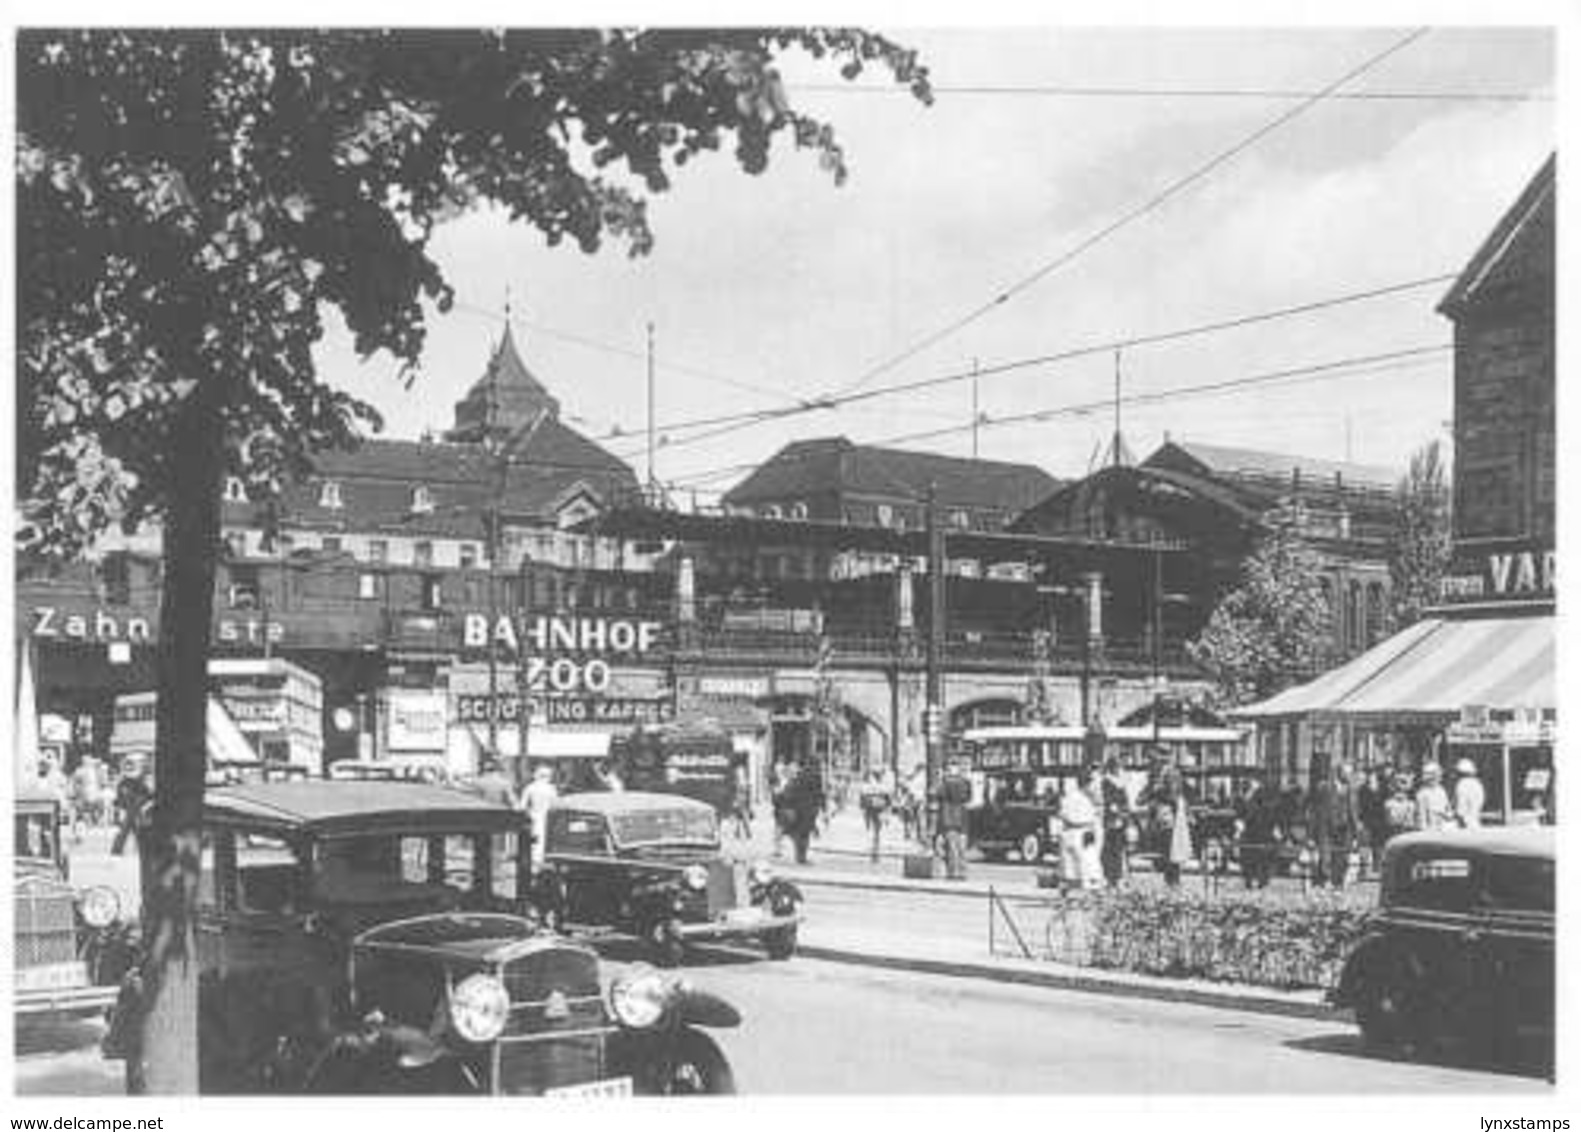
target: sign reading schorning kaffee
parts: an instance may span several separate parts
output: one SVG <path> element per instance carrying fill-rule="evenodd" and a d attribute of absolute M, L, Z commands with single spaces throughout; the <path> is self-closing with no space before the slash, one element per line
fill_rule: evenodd
<path fill-rule="evenodd" d="M 472 613 L 463 618 L 463 649 L 484 651 L 492 645 L 507 657 L 524 657 L 529 690 L 563 694 L 605 692 L 610 687 L 612 663 L 638 663 L 655 650 L 664 626 L 657 620 L 592 616 L 536 616 L 520 619 L 504 613 L 491 622 L 487 615 Z"/>

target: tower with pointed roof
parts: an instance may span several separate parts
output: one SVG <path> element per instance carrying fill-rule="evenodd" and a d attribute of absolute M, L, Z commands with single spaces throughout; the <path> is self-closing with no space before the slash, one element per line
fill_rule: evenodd
<path fill-rule="evenodd" d="M 481 443 L 488 440 L 503 441 L 520 433 L 539 419 L 559 420 L 560 403 L 532 373 L 520 357 L 509 322 L 483 373 L 454 408 L 454 424 L 443 436 L 448 442 Z"/>

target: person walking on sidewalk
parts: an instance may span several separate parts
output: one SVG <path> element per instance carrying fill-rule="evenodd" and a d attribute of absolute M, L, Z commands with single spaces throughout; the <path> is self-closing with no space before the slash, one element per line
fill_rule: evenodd
<path fill-rule="evenodd" d="M 1090 793 L 1093 781 L 1091 770 L 1084 770 L 1078 781 L 1067 788 L 1062 798 L 1059 813 L 1062 828 L 1060 838 L 1062 870 L 1062 887 L 1067 888 L 1093 888 L 1098 886 L 1098 857 L 1099 815 Z"/>
<path fill-rule="evenodd" d="M 938 813 L 938 828 L 943 840 L 947 879 L 963 881 L 966 877 L 966 838 L 967 808 L 972 796 L 971 784 L 959 761 L 951 763 L 937 790 Z"/>
<path fill-rule="evenodd" d="M 1477 767 L 1472 759 L 1462 757 L 1455 767 L 1458 777 L 1454 791 L 1454 807 L 1455 819 L 1461 827 L 1471 829 L 1480 828 L 1482 824 L 1482 815 L 1486 800 L 1486 791 L 1477 773 Z"/>
<path fill-rule="evenodd" d="M 773 856 L 777 859 L 784 858 L 784 843 L 789 836 L 792 823 L 791 798 L 791 786 L 795 777 L 794 767 L 788 760 L 782 759 L 775 762 L 772 772 L 771 804 L 774 827 L 774 845 Z"/>
<path fill-rule="evenodd" d="M 1436 830 L 1444 828 L 1454 822 L 1454 812 L 1448 795 L 1442 784 L 1443 771 L 1437 762 L 1427 762 L 1421 770 L 1421 783 L 1416 796 L 1416 828 L 1424 830 Z"/>
<path fill-rule="evenodd" d="M 825 804 L 825 794 L 822 777 L 816 764 L 809 760 L 796 766 L 783 795 L 783 806 L 787 823 L 786 832 L 792 841 L 795 863 L 806 865 L 809 844 Z"/>
<path fill-rule="evenodd" d="M 119 856 L 123 854 L 127 840 L 145 826 L 149 807 L 152 799 L 152 791 L 146 779 L 146 774 L 140 761 L 134 761 L 134 756 L 128 756 L 116 793 L 116 802 L 120 815 L 120 825 L 111 847 L 112 855 Z"/>
<path fill-rule="evenodd" d="M 1127 851 L 1127 835 L 1130 817 L 1130 802 L 1118 761 L 1111 758 L 1105 762 L 1101 788 L 1103 840 L 1101 851 L 1102 870 L 1109 888 L 1118 887 L 1124 877 Z"/>
<path fill-rule="evenodd" d="M 865 827 L 869 836 L 869 858 L 871 863 L 878 864 L 880 857 L 880 840 L 885 817 L 891 805 L 893 790 L 886 768 L 873 767 L 859 788 L 859 801 Z"/>

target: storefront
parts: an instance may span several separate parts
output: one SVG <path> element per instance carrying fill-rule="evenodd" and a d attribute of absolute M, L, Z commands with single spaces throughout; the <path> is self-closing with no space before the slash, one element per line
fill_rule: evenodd
<path fill-rule="evenodd" d="M 1486 814 L 1491 821 L 1552 820 L 1553 756 L 1556 724 L 1555 635 L 1553 613 L 1539 608 L 1492 616 L 1485 608 L 1460 612 L 1445 608 L 1440 615 L 1423 619 L 1361 656 L 1315 680 L 1233 713 L 1257 724 L 1262 764 L 1285 785 L 1309 786 L 1322 767 L 1338 759 L 1362 771 L 1399 769 L 1414 773 L 1429 759 L 1449 769 L 1463 757 L 1471 758 L 1487 793 Z"/>

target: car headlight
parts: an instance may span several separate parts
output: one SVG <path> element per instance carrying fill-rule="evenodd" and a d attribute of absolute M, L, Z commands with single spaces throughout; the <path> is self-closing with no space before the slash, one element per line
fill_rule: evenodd
<path fill-rule="evenodd" d="M 120 911 L 120 902 L 118 896 L 112 889 L 102 886 L 95 886 L 85 890 L 80 897 L 80 912 L 85 923 L 89 926 L 96 929 L 107 927 L 118 918 Z"/>
<path fill-rule="evenodd" d="M 499 1036 L 504 1030 L 510 1011 L 510 1001 L 508 993 L 502 982 L 494 976 L 480 973 L 468 977 L 452 989 L 450 997 L 450 1018 L 457 1032 L 463 1039 L 472 1042 L 488 1042 Z"/>
<path fill-rule="evenodd" d="M 656 1025 L 668 1010 L 673 993 L 673 982 L 654 969 L 639 965 L 613 981 L 609 993 L 609 1006 L 617 1021 L 630 1028 L 643 1029 Z"/>
<path fill-rule="evenodd" d="M 708 879 L 708 870 L 702 865 L 695 864 L 690 866 L 685 870 L 684 879 L 687 886 L 695 890 L 701 890 L 706 887 Z"/>
<path fill-rule="evenodd" d="M 774 869 L 768 861 L 757 861 L 750 867 L 750 882 L 755 885 L 764 885 L 770 882 L 774 877 Z"/>

